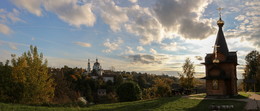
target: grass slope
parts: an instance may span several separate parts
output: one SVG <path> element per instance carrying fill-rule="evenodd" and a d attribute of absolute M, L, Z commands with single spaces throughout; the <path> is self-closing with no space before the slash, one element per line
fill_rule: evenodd
<path fill-rule="evenodd" d="M 192 99 L 177 97 L 170 97 L 168 98 L 164 98 L 152 100 L 146 100 L 130 102 L 125 102 L 110 104 L 104 104 L 94 105 L 86 107 L 46 107 L 34 106 L 20 105 L 10 104 L 0 103 L 0 111 L 184 111 L 188 110 L 195 111 L 209 111 L 208 107 L 212 104 L 223 105 L 234 105 L 235 108 L 233 109 L 234 111 L 238 111 L 243 110 L 246 103 L 241 101 L 221 100 L 202 100 Z"/>
<path fill-rule="evenodd" d="M 260 95 L 260 92 L 254 92 L 259 95 Z"/>
<path fill-rule="evenodd" d="M 238 92 L 238 95 L 231 98 L 238 99 L 246 99 L 251 96 L 249 93 L 243 92 Z"/>

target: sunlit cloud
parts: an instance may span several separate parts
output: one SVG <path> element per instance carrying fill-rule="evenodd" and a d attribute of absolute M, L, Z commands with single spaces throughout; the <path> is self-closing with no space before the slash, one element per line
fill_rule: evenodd
<path fill-rule="evenodd" d="M 137 49 L 139 51 L 145 51 L 145 49 L 141 46 L 137 46 L 136 50 Z"/>
<path fill-rule="evenodd" d="M 56 14 L 59 18 L 65 22 L 69 23 L 69 24 L 74 26 L 79 27 L 82 25 L 89 26 L 93 26 L 96 20 L 96 18 L 92 11 L 92 5 L 87 3 L 83 5 L 79 5 L 78 6 L 77 1 L 73 0 L 59 1 L 47 0 L 41 1 L 43 0 L 12 0 L 13 3 L 18 7 L 26 10 L 29 12 L 38 16 L 43 16 L 43 12 L 44 10 L 49 11 Z"/>
<path fill-rule="evenodd" d="M 124 41 L 120 38 L 117 38 L 117 40 L 111 41 L 110 39 L 106 39 L 106 41 L 102 44 L 108 49 L 103 50 L 103 52 L 108 53 L 109 53 L 120 48 L 120 45 L 123 44 Z"/>
<path fill-rule="evenodd" d="M 91 47 L 92 45 L 90 43 L 80 42 L 74 42 L 74 44 L 84 47 Z"/>

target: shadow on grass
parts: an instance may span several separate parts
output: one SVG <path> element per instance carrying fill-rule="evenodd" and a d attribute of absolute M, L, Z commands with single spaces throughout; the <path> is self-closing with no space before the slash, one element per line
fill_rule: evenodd
<path fill-rule="evenodd" d="M 107 108 L 101 109 L 96 110 L 98 111 L 148 111 L 158 108 L 163 105 L 168 103 L 171 102 L 175 101 L 181 98 L 182 97 L 178 96 L 176 97 L 160 98 L 161 99 L 151 100 L 140 101 L 132 102 L 122 102 L 122 105 L 121 105 L 117 107 L 106 109 Z"/>
<path fill-rule="evenodd" d="M 223 100 L 203 100 L 196 106 L 188 109 L 186 110 L 193 111 L 211 111 L 210 107 L 209 109 L 210 105 L 214 104 L 217 105 L 234 105 L 234 108 L 232 109 L 227 110 L 230 111 L 243 111 L 245 107 L 246 103 L 247 102 L 242 101 L 230 100 L 225 100 L 221 99 Z"/>

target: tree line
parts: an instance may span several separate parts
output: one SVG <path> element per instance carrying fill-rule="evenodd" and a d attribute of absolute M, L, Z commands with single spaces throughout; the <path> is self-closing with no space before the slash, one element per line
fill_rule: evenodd
<path fill-rule="evenodd" d="M 180 79 L 173 76 L 142 73 L 135 72 L 115 71 L 111 71 L 114 75 L 114 82 L 110 81 L 105 82 L 101 77 L 94 79 L 88 75 L 82 75 L 86 70 L 82 68 L 72 68 L 65 65 L 63 68 L 52 68 L 47 66 L 48 61 L 44 60 L 42 52 L 39 54 L 36 46 L 30 46 L 30 50 L 24 53 L 19 57 L 13 54 L 11 61 L 8 60 L 4 63 L 0 62 L 0 101 L 3 102 L 15 103 L 30 104 L 56 104 L 77 103 L 79 97 L 83 97 L 90 103 L 108 103 L 122 101 L 131 101 L 143 99 L 151 99 L 155 98 L 172 96 L 172 89 L 181 88 L 191 89 L 195 87 L 194 70 L 194 64 L 187 58 L 183 67 L 183 72 L 179 73 Z M 97 92 L 99 89 L 106 89 L 106 96 L 99 96 Z"/>
<path fill-rule="evenodd" d="M 259 92 L 260 90 L 260 86 L 259 88 L 260 84 L 260 55 L 258 51 L 254 50 L 252 51 L 246 55 L 245 59 L 246 63 L 244 70 L 243 76 L 243 80 L 242 84 L 244 92 L 245 91 L 255 91 Z"/>

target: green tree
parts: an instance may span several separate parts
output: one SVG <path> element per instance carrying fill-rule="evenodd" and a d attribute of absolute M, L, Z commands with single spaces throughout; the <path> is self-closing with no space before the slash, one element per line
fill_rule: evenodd
<path fill-rule="evenodd" d="M 244 89 L 247 91 L 252 90 L 250 91 L 255 91 L 255 90 L 259 91 L 260 89 L 259 87 L 255 87 L 260 85 L 260 55 L 258 51 L 254 50 L 249 53 L 248 53 L 246 57 L 245 56 L 246 63 L 245 70 L 244 68 L 245 73 L 243 74 L 244 78 L 243 85 L 244 83 Z"/>
<path fill-rule="evenodd" d="M 131 101 L 140 100 L 142 97 L 142 91 L 137 83 L 136 83 L 132 81 L 130 82 L 126 82 L 120 85 L 117 90 L 117 94 L 118 94 L 120 102 L 121 101 Z"/>
<path fill-rule="evenodd" d="M 139 85 L 141 88 L 142 89 L 146 88 L 147 84 L 147 82 L 144 76 L 142 75 L 141 75 L 137 77 L 137 81 Z"/>
<path fill-rule="evenodd" d="M 185 62 L 182 67 L 183 68 L 183 72 L 181 73 L 179 73 L 180 78 L 179 82 L 180 80 L 180 85 L 184 88 L 189 89 L 193 88 L 195 86 L 194 81 L 195 68 L 193 64 L 188 57 L 185 61 Z"/>
<path fill-rule="evenodd" d="M 12 92 L 12 85 L 11 74 L 12 68 L 13 67 L 9 66 L 9 60 L 7 60 L 5 64 L 5 66 L 1 61 L 0 64 L 0 101 L 9 102 L 14 99 L 12 97 L 12 95 L 16 92 Z"/>
<path fill-rule="evenodd" d="M 26 52 L 22 54 L 23 55 L 17 58 L 16 59 L 15 55 L 12 55 L 12 67 L 13 65 L 12 72 L 12 78 L 14 82 L 14 87 L 17 93 L 18 93 L 15 102 L 31 104 L 37 104 L 46 103 L 51 102 L 54 96 L 54 86 L 55 88 L 54 80 L 51 76 L 53 75 L 49 74 L 48 75 L 47 60 L 43 61 L 43 54 L 38 54 L 37 47 L 30 46 L 30 50 L 26 53 Z"/>
<path fill-rule="evenodd" d="M 90 84 L 86 84 L 86 86 L 84 87 L 86 87 L 84 96 L 85 96 L 88 102 L 92 102 L 93 100 L 92 91 L 90 86 L 88 85 Z"/>
<path fill-rule="evenodd" d="M 114 83 L 116 86 L 117 87 L 122 84 L 124 80 L 121 74 L 117 74 L 115 77 L 115 82 Z"/>

